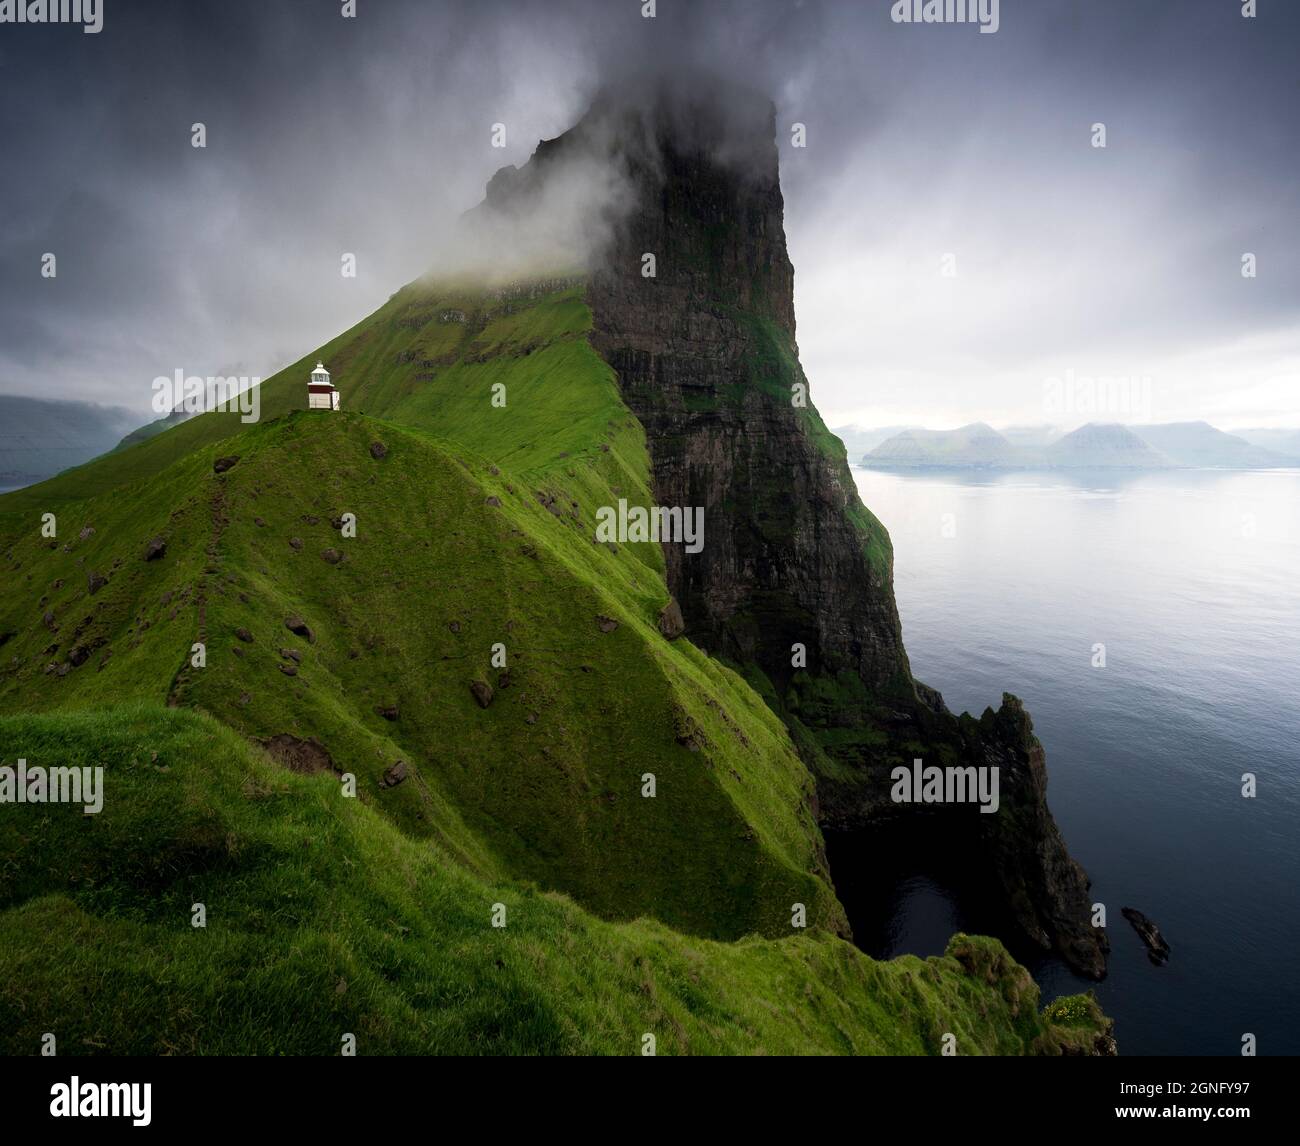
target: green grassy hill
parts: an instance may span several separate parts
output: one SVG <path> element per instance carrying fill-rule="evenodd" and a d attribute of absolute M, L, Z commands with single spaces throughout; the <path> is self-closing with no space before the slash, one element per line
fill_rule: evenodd
<path fill-rule="evenodd" d="M 437 844 L 411 838 L 365 801 L 341 798 L 335 777 L 289 773 L 221 724 L 195 713 L 129 703 L 109 713 L 0 718 L 0 739 L 68 765 L 106 764 L 109 799 L 95 818 L 66 806 L 23 820 L 10 807 L 0 819 L 0 842 L 7 860 L 0 886 L 0 1033 L 0 1047 L 8 1054 L 35 1053 L 44 1032 L 56 1032 L 59 1054 L 338 1054 L 344 1034 L 356 1035 L 358 1053 L 641 1053 L 645 1034 L 655 1035 L 657 1053 L 936 1053 L 945 1032 L 956 1035 L 958 1054 L 1078 1053 L 1088 1049 L 1102 1020 L 1087 997 L 1039 1014 L 1037 987 L 994 940 L 956 935 L 945 957 L 874 962 L 827 933 L 723 944 L 684 936 L 657 922 L 604 923 L 566 898 L 514 880 L 481 878 Z M 206 927 L 191 926 L 196 902 L 206 909 Z M 496 904 L 504 905 L 504 927 L 491 926 Z"/>
<path fill-rule="evenodd" d="M 102 764 L 108 773 L 104 812 L 0 804 L 0 950 L 12 972 L 0 993 L 3 1050 L 27 1054 L 42 1030 L 62 1028 L 91 1051 L 333 1053 L 344 1030 L 359 1034 L 363 1051 L 639 1051 L 642 1032 L 656 1033 L 662 1051 L 936 1053 L 941 1032 L 957 1032 L 962 1053 L 1015 1053 L 1087 1045 L 1102 1023 L 1090 1002 L 1078 1027 L 1055 1027 L 1035 1012 L 1036 988 L 994 941 L 959 939 L 946 959 L 875 964 L 838 936 L 848 929 L 826 868 L 808 774 L 779 719 L 741 677 L 658 626 L 669 598 L 658 544 L 597 545 L 593 535 L 599 505 L 650 503 L 645 435 L 589 341 L 581 283 L 564 280 L 507 289 L 412 283 L 366 321 L 262 385 L 262 422 L 244 426 L 234 414 L 208 414 L 0 501 L 0 548 L 8 581 L 0 612 L 0 754 L 5 765 Z M 307 373 L 319 357 L 342 390 L 342 414 L 303 411 Z M 208 929 L 189 927 L 189 904 L 208 904 Z M 507 903 L 508 928 L 491 928 L 492 903 Z M 808 931 L 791 928 L 792 905 L 806 905 Z M 45 513 L 55 514 L 57 538 L 41 536 Z M 343 775 L 356 776 L 357 799 L 343 796 Z"/>

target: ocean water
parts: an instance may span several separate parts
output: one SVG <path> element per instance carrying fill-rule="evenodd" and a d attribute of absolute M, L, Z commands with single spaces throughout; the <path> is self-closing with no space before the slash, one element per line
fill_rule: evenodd
<path fill-rule="evenodd" d="M 1108 979 L 1096 988 L 1124 1055 L 1239 1055 L 1245 1034 L 1255 1035 L 1261 1056 L 1300 1052 L 1300 470 L 972 474 L 965 472 L 896 473 L 854 469 L 861 496 L 891 532 L 895 549 L 895 587 L 913 672 L 942 693 L 951 710 L 979 713 L 1009 690 L 1024 700 L 1047 752 L 1050 806 L 1072 852 L 1093 878 L 1092 900 L 1106 904 L 1112 952 Z M 853 921 L 873 954 L 939 954 L 952 930 L 968 923 L 964 907 L 932 871 L 894 872 L 891 892 L 875 905 L 884 918 Z M 1165 967 L 1151 965 L 1139 937 L 1119 912 L 1134 906 L 1158 923 L 1173 952 Z M 1053 958 L 1029 963 L 1047 998 L 1089 987 Z M 1257 797 L 1242 797 L 1244 773 L 1256 776 Z M 1105 667 L 1094 667 L 1095 645 L 1105 645 Z"/>

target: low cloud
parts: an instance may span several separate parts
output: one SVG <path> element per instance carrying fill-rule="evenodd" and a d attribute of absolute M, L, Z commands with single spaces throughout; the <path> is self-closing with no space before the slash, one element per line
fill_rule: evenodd
<path fill-rule="evenodd" d="M 337 5 L 266 5 L 263 0 L 230 0 L 218 6 L 115 6 L 101 36 L 63 36 L 64 28 L 12 28 L 0 48 L 0 203 L 0 391 L 97 400 L 149 412 L 150 380 L 169 373 L 270 375 L 365 316 L 404 283 L 429 272 L 513 275 L 588 261 L 627 200 L 620 173 L 595 152 L 575 160 L 539 201 L 463 225 L 495 171 L 524 168 L 539 141 L 563 134 L 611 81 L 681 89 L 702 72 L 774 98 L 801 346 L 817 403 L 831 420 L 913 421 L 912 412 L 1033 421 L 1041 378 L 1060 371 L 1146 373 L 1162 382 L 1169 417 L 1250 417 L 1278 404 L 1276 379 L 1294 377 L 1294 355 L 1279 341 L 1300 308 L 1300 158 L 1291 55 L 1300 9 L 1271 5 L 1253 22 L 1218 0 L 1184 0 L 1173 15 L 1127 1 L 1003 3 L 999 31 L 892 23 L 887 0 L 713 0 L 707 4 L 660 3 L 654 20 L 633 0 L 360 4 L 357 20 L 342 19 Z M 1244 284 L 1235 267 L 1243 250 L 1258 254 L 1259 278 Z M 1107 151 L 1088 147 L 1090 124 L 1108 123 Z M 941 280 L 936 266 L 943 253 L 956 254 L 957 280 Z M 43 253 L 58 253 L 58 279 L 40 279 Z M 207 149 L 190 147 L 192 123 L 207 125 Z M 791 146 L 794 124 L 805 125 L 807 147 Z M 339 274 L 344 256 L 355 257 L 356 278 Z"/>

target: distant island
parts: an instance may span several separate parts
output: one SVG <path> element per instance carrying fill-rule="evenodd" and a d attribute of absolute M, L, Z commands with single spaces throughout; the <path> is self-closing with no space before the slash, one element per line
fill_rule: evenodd
<path fill-rule="evenodd" d="M 1049 426 L 1014 426 L 999 430 L 981 421 L 951 430 L 932 430 L 919 427 L 889 427 L 875 431 L 847 425 L 833 430 L 845 443 L 850 458 L 857 457 L 860 465 L 873 468 L 1076 469 L 1114 469 L 1147 470 L 1181 468 L 1260 469 L 1300 466 L 1300 430 L 1259 429 L 1226 433 L 1203 421 L 1125 426 L 1117 423 L 1089 423 L 1068 432 Z"/>

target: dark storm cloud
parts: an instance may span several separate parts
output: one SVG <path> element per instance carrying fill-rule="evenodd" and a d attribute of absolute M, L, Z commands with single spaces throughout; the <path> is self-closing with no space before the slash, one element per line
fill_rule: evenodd
<path fill-rule="evenodd" d="M 1263 388 L 1293 361 L 1297 302 L 1297 70 L 1300 12 L 1275 0 L 1249 22 L 1233 0 L 1001 0 L 1000 30 L 892 24 L 887 0 L 659 0 L 656 19 L 642 19 L 640 0 L 480 0 L 476 3 L 358 0 L 356 19 L 342 19 L 339 0 L 216 0 L 169 4 L 108 0 L 100 35 L 63 27 L 0 27 L 0 390 L 147 405 L 153 377 L 174 372 L 269 374 L 362 317 L 403 283 L 439 264 L 456 217 L 478 201 L 487 178 L 572 124 L 601 85 L 648 73 L 681 84 L 702 68 L 767 90 L 776 101 L 802 346 L 820 405 L 865 419 L 890 420 L 906 400 L 962 418 L 990 408 L 1029 413 L 1044 372 L 1118 363 L 1178 378 L 1169 405 Z M 1235 267 L 1243 250 L 1260 253 L 1261 278 L 1244 285 Z M 933 270 L 942 252 L 958 254 L 958 279 L 939 282 Z M 1109 126 L 1105 153 L 1086 145 L 1094 121 Z M 43 252 L 58 254 L 58 279 L 39 277 Z M 190 124 L 206 124 L 208 148 L 190 147 Z M 792 123 L 807 125 L 808 148 L 790 147 Z M 357 255 L 357 279 L 340 276 L 343 254 Z M 507 147 L 491 147 L 492 124 L 506 124 Z M 1214 392 L 1208 379 L 1238 371 Z"/>

